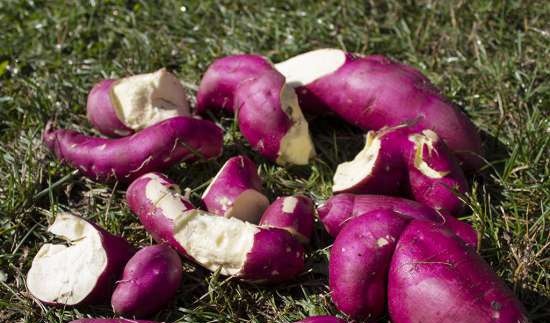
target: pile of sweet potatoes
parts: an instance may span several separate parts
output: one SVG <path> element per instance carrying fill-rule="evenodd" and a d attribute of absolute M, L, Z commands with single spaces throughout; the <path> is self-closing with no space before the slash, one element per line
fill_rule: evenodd
<path fill-rule="evenodd" d="M 125 183 L 127 205 L 157 244 L 136 249 L 122 237 L 115 236 L 87 219 L 68 213 L 59 213 L 48 230 L 67 244 L 44 244 L 37 253 L 27 276 L 27 287 L 34 297 L 46 304 L 69 306 L 110 302 L 114 312 L 129 319 L 79 319 L 72 323 L 152 323 L 134 318 L 149 318 L 172 302 L 183 280 L 182 259 L 217 273 L 255 284 L 273 284 L 295 279 L 303 272 L 307 248 L 314 231 L 316 215 L 334 242 L 329 256 L 329 291 L 336 308 L 353 320 L 377 320 L 387 312 L 394 323 L 459 322 L 523 323 L 528 321 L 521 303 L 476 252 L 478 237 L 472 226 L 455 218 L 467 209 L 463 197 L 470 192 L 466 175 L 481 168 L 482 154 L 480 134 L 468 117 L 442 96 L 424 75 L 414 68 L 378 55 L 365 57 L 335 49 L 320 49 L 274 64 L 264 57 L 252 54 L 232 55 L 215 60 L 202 77 L 194 111 L 189 106 L 185 89 L 174 75 L 164 69 L 151 73 L 101 81 L 91 89 L 87 103 L 87 117 L 96 130 L 109 138 L 91 136 L 46 125 L 42 140 L 55 156 L 94 181 Z M 250 157 L 241 155 L 228 158 L 203 192 L 196 207 L 176 183 L 162 173 L 174 164 L 219 158 L 223 149 L 223 128 L 204 118 L 219 113 L 233 114 L 242 136 L 256 153 L 279 165 L 307 165 L 317 156 L 306 117 L 322 114 L 340 118 L 366 131 L 364 148 L 350 161 L 344 161 L 334 170 L 333 195 L 315 209 L 314 201 L 305 194 L 277 197 L 270 203 L 271 192 L 264 192 L 260 170 Z M 341 323 L 345 320 L 332 316 L 314 316 L 298 322 Z"/>

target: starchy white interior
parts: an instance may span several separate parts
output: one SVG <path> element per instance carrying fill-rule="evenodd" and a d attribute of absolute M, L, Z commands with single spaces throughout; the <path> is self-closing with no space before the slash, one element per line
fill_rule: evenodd
<path fill-rule="evenodd" d="M 433 145 L 439 140 L 438 135 L 434 132 L 428 129 L 422 131 L 422 134 L 414 134 L 409 136 L 409 140 L 415 144 L 415 150 L 414 165 L 420 172 L 426 176 L 434 179 L 438 179 L 446 176 L 450 171 L 438 171 L 432 168 L 427 164 L 423 158 L 424 147 L 427 146 L 430 154 L 433 150 Z"/>
<path fill-rule="evenodd" d="M 279 72 L 285 76 L 287 84 L 294 88 L 300 86 L 306 85 L 324 76 L 331 74 L 341 67 L 346 62 L 346 52 L 336 49 L 319 49 L 298 55 L 275 65 L 275 67 Z"/>
<path fill-rule="evenodd" d="M 165 69 L 161 69 L 153 73 L 136 75 L 121 79 L 114 84 L 111 89 L 111 95 L 117 116 L 123 124 L 132 129 L 139 130 L 175 116 L 190 115 L 186 93 L 184 88 L 176 77 Z"/>
<path fill-rule="evenodd" d="M 307 121 L 305 119 L 299 105 L 297 97 L 293 89 L 285 85 L 282 89 L 280 97 L 281 107 L 286 114 L 291 119 L 292 125 L 280 142 L 279 155 L 276 162 L 283 165 L 287 163 L 299 165 L 306 165 L 313 156 L 315 156 L 315 150 L 310 135 Z"/>
<path fill-rule="evenodd" d="M 289 196 L 288 197 L 284 197 L 283 200 L 282 211 L 285 213 L 293 213 L 297 205 L 298 201 L 297 197 Z"/>
<path fill-rule="evenodd" d="M 212 271 L 220 270 L 221 274 L 226 275 L 234 275 L 239 273 L 245 262 L 247 255 L 253 247 L 254 237 L 258 231 L 258 227 L 250 223 L 239 220 L 235 218 L 228 218 L 219 216 L 200 210 L 195 209 L 186 212 L 177 217 L 174 221 L 174 234 L 176 239 L 191 257 L 197 262 L 206 268 Z"/>
<path fill-rule="evenodd" d="M 366 134 L 366 142 L 364 147 L 355 157 L 352 161 L 342 163 L 338 165 L 333 180 L 333 184 L 332 191 L 341 191 L 352 188 L 354 186 L 360 183 L 371 174 L 376 163 L 381 145 L 380 139 L 372 130 Z"/>
<path fill-rule="evenodd" d="M 67 241 L 68 246 L 64 244 L 46 244 L 42 246 L 33 260 L 31 268 L 27 276 L 27 284 L 30 292 L 41 301 L 71 305 L 77 304 L 86 298 L 94 288 L 98 279 L 106 268 L 107 264 L 107 255 L 103 247 L 100 234 L 91 224 L 80 218 L 67 213 L 63 213 L 57 216 L 54 223 L 47 231 Z"/>
<path fill-rule="evenodd" d="M 172 220 L 189 209 L 181 200 L 185 198 L 180 193 L 179 187 L 175 185 L 169 185 L 156 174 L 151 173 L 145 176 L 151 179 L 146 185 L 145 190 L 146 198 L 152 202 L 156 207 L 161 209 L 164 216 Z"/>
<path fill-rule="evenodd" d="M 269 205 L 269 201 L 266 196 L 259 192 L 253 189 L 249 189 L 242 192 L 235 200 L 232 205 L 228 210 L 225 215 L 227 217 L 232 217 L 255 224 L 258 223 L 261 216 L 265 210 Z"/>

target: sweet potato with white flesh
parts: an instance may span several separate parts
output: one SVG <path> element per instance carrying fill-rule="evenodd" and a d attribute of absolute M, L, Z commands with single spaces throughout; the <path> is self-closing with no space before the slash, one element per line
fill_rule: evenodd
<path fill-rule="evenodd" d="M 313 231 L 314 221 L 314 205 L 310 198 L 302 195 L 296 195 L 294 196 L 278 197 L 265 211 L 262 216 L 259 223 L 260 226 L 277 227 L 288 231 L 303 243 L 308 243 Z"/>
<path fill-rule="evenodd" d="M 294 87 L 300 99 L 300 104 L 305 111 L 318 111 L 329 110 L 348 122 L 365 130 L 376 130 L 386 126 L 394 126 L 409 120 L 417 119 L 421 127 L 435 131 L 461 160 L 466 168 L 473 170 L 478 169 L 482 164 L 482 159 L 478 156 L 482 154 L 481 141 L 478 130 L 465 114 L 446 100 L 426 77 L 417 70 L 409 66 L 395 62 L 385 57 L 377 55 L 362 57 L 334 49 L 319 49 L 299 55 L 274 65 L 286 78 L 289 85 Z"/>
<path fill-rule="evenodd" d="M 223 110 L 230 112 L 234 112 L 234 94 L 237 87 L 242 81 L 252 78 L 265 71 L 273 69 L 272 64 L 265 58 L 259 55 L 247 54 L 241 54 L 239 55 L 232 55 L 215 60 L 209 67 L 202 79 L 197 94 L 197 100 L 196 109 L 198 114 L 203 114 L 208 110 L 214 111 Z"/>
<path fill-rule="evenodd" d="M 55 130 L 48 124 L 43 135 L 43 140 L 47 146 L 59 159 L 80 170 L 82 174 L 98 182 L 107 182 L 116 181 L 128 182 L 146 173 L 153 171 L 161 171 L 179 162 L 184 161 L 188 162 L 201 159 L 210 159 L 218 156 L 222 153 L 223 139 L 222 129 L 212 122 L 188 117 L 174 117 L 147 128 L 131 136 L 115 139 L 98 138 L 84 135 L 74 131 L 61 129 Z"/>
<path fill-rule="evenodd" d="M 345 192 L 356 193 L 395 194 L 400 193 L 406 179 L 406 164 L 403 157 L 403 140 L 406 140 L 401 126 L 393 128 L 384 128 L 377 132 L 373 131 L 369 131 L 366 135 L 366 142 L 364 148 L 355 156 L 354 160 L 339 164 L 335 172 L 333 181 L 334 183 L 332 189 L 334 193 L 341 193 Z"/>
<path fill-rule="evenodd" d="M 397 244 L 390 266 L 388 278 L 388 304 L 391 321 L 397 323 L 439 322 L 444 323 L 528 323 L 524 309 L 513 293 L 497 276 L 486 262 L 475 251 L 464 244 L 462 240 L 441 225 L 420 221 L 413 221 L 402 234 Z"/>
<path fill-rule="evenodd" d="M 458 220 L 447 214 L 440 213 L 429 207 L 418 202 L 402 198 L 379 195 L 357 195 L 346 193 L 342 193 L 334 196 L 327 200 L 322 206 L 317 209 L 318 214 L 321 221 L 329 234 L 336 237 L 345 223 L 352 218 L 372 211 L 381 210 L 389 210 L 401 215 L 412 219 L 423 220 L 437 223 L 441 223 L 447 226 L 469 245 L 475 248 L 477 245 L 477 232 L 468 224 Z"/>
<path fill-rule="evenodd" d="M 316 153 L 309 133 L 308 124 L 301 111 L 295 92 L 285 84 L 285 78 L 275 70 L 270 70 L 240 83 L 235 92 L 235 112 L 240 131 L 254 149 L 265 157 L 282 165 L 287 164 L 305 165 Z"/>
<path fill-rule="evenodd" d="M 201 199 L 208 212 L 228 217 L 237 217 L 242 220 L 257 224 L 263 212 L 269 205 L 269 201 L 267 197 L 262 194 L 262 181 L 258 174 L 257 167 L 252 160 L 245 156 L 237 156 L 229 159 L 223 166 L 202 195 Z"/>
<path fill-rule="evenodd" d="M 339 310 L 356 319 L 364 319 L 377 318 L 383 314 L 386 300 L 386 291 L 387 273 L 393 252 L 398 239 L 410 220 L 394 212 L 386 210 L 379 210 L 370 212 L 354 218 L 347 222 L 336 238 L 330 252 L 329 271 L 329 282 L 332 300 Z"/>
<path fill-rule="evenodd" d="M 451 214 L 460 214 L 464 209 L 464 204 L 457 194 L 464 194 L 469 191 L 469 186 L 462 170 L 448 149 L 444 142 L 440 141 L 437 134 L 430 130 L 424 130 L 420 133 L 408 134 L 409 145 L 412 145 L 412 149 L 405 149 L 408 166 L 408 185 L 411 195 L 416 200 L 435 209 Z"/>
<path fill-rule="evenodd" d="M 296 323 L 345 323 L 347 322 L 342 319 L 338 318 L 334 316 L 311 316 L 313 317 L 308 317 L 302 320 L 295 322 Z"/>
<path fill-rule="evenodd" d="M 123 238 L 112 235 L 103 229 L 79 217 L 66 213 L 57 214 L 54 223 L 47 229 L 50 233 L 67 241 L 68 246 L 64 244 L 44 244 L 39 250 L 34 258 L 26 279 L 28 289 L 34 297 L 45 303 L 53 305 L 74 305 L 100 303 L 105 302 L 109 297 L 114 287 L 114 282 L 119 276 L 125 264 L 132 256 L 135 251 Z"/>
<path fill-rule="evenodd" d="M 140 250 L 129 260 L 124 269 L 121 280 L 119 280 L 111 298 L 111 305 L 114 312 L 132 317 L 145 317 L 154 314 L 166 306 L 174 297 L 181 283 L 183 273 L 182 268 L 182 264 L 179 255 L 167 245 L 162 244 L 146 247 Z"/>
<path fill-rule="evenodd" d="M 137 320 L 121 319 L 123 318 L 117 319 L 105 319 L 92 318 L 88 319 L 82 319 L 74 320 L 68 323 L 159 323 L 161 322 L 146 320 Z"/>
<path fill-rule="evenodd" d="M 335 172 L 333 189 L 335 193 L 341 192 L 360 193 L 372 193 L 394 195 L 399 195 L 406 192 L 416 200 L 430 207 L 448 213 L 457 214 L 463 211 L 464 206 L 462 200 L 456 195 L 467 193 L 469 187 L 462 170 L 455 159 L 446 146 L 432 130 L 417 130 L 416 126 L 403 125 L 395 127 L 368 132 L 365 147 L 352 161 L 340 164 Z"/>
<path fill-rule="evenodd" d="M 162 121 L 177 116 L 190 116 L 190 111 L 187 100 L 186 92 L 179 80 L 165 69 L 161 69 L 153 73 L 136 75 L 116 80 L 112 79 L 104 80 L 96 84 L 88 95 L 87 106 L 87 116 L 92 125 L 102 133 L 106 135 L 115 137 L 126 136 Z"/>
<path fill-rule="evenodd" d="M 161 238 L 181 253 L 200 265 L 212 271 L 220 270 L 220 274 L 235 276 L 245 280 L 260 282 L 276 282 L 291 279 L 303 270 L 304 262 L 304 250 L 300 243 L 286 230 L 275 228 L 265 228 L 234 218 L 226 218 L 196 209 L 188 210 L 179 193 L 173 189 L 167 189 L 162 179 L 155 175 L 146 174 L 130 185 L 127 192 L 127 201 L 132 211 L 137 214 L 147 231 L 151 233 L 155 239 Z"/>

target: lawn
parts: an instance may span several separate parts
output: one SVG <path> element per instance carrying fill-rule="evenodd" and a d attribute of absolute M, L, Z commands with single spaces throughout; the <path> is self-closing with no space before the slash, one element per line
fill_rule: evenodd
<path fill-rule="evenodd" d="M 467 199 L 472 210 L 462 217 L 474 225 L 481 237 L 480 253 L 517 294 L 534 322 L 550 322 L 550 143 L 550 1 L 539 1 L 282 1 L 267 5 L 265 1 L 159 1 L 156 5 L 151 1 L 20 1 L 0 0 L 0 132 L 1 140 L 0 177 L 4 181 L 0 188 L 0 322 L 63 322 L 86 316 L 112 316 L 108 305 L 77 308 L 50 308 L 31 299 L 25 285 L 25 275 L 39 246 L 52 238 L 44 231 L 57 212 L 67 210 L 94 220 L 112 232 L 124 236 L 137 246 L 152 243 L 124 202 L 124 186 L 95 184 L 57 161 L 41 146 L 40 134 L 47 121 L 53 119 L 61 126 L 97 135 L 86 120 L 85 107 L 87 92 L 100 79 L 147 72 L 166 66 L 188 85 L 191 98 L 202 74 L 215 57 L 237 53 L 261 53 L 276 62 L 308 50 L 323 47 L 335 47 L 366 54 L 384 54 L 417 67 L 470 116 L 483 133 L 487 165 L 479 175 L 470 177 L 474 187 Z M 176 322 L 291 322 L 307 315 L 337 312 L 330 300 L 327 285 L 327 261 L 331 241 L 319 223 L 307 255 L 307 270 L 293 282 L 270 287 L 256 286 L 221 277 L 189 264 L 185 266 L 184 281 L 175 302 L 155 317 L 160 321 Z M 201 164 L 173 167 L 168 174 L 182 186 L 191 188 L 194 202 L 227 157 L 243 152 L 258 162 L 270 197 L 301 192 L 309 194 L 319 204 L 331 195 L 332 173 L 339 162 L 352 158 L 360 148 L 362 138 L 359 131 L 339 121 L 323 119 L 310 122 L 319 157 L 308 167 L 280 168 L 253 153 L 230 119 L 221 119 L 226 130 L 224 158 Z"/>

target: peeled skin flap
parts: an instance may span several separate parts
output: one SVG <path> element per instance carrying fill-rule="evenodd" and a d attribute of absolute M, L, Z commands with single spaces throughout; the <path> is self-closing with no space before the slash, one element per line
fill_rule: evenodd
<path fill-rule="evenodd" d="M 113 101 L 116 114 L 125 126 L 134 130 L 140 130 L 164 120 L 177 116 L 189 116 L 190 112 L 187 101 L 186 91 L 176 77 L 163 68 L 153 73 L 136 75 L 120 79 L 114 83 L 111 89 L 111 97 Z"/>
<path fill-rule="evenodd" d="M 239 273 L 246 260 L 246 256 L 251 249 L 254 243 L 254 236 L 258 231 L 258 227 L 249 223 L 233 218 L 226 218 L 210 214 L 196 209 L 183 213 L 174 220 L 174 234 L 175 238 L 192 258 L 199 264 L 212 271 L 220 269 L 220 273 L 224 275 L 235 275 Z"/>
<path fill-rule="evenodd" d="M 66 213 L 62 213 L 57 216 L 54 223 L 48 228 L 49 232 L 67 241 L 69 246 L 62 244 L 46 244 L 41 247 L 34 259 L 27 276 L 27 285 L 30 292 L 37 298 L 46 303 L 55 304 L 75 305 L 87 301 L 95 301 L 96 296 L 112 288 L 110 280 L 122 267 L 133 251 L 123 239 L 112 236 L 79 217 Z"/>

